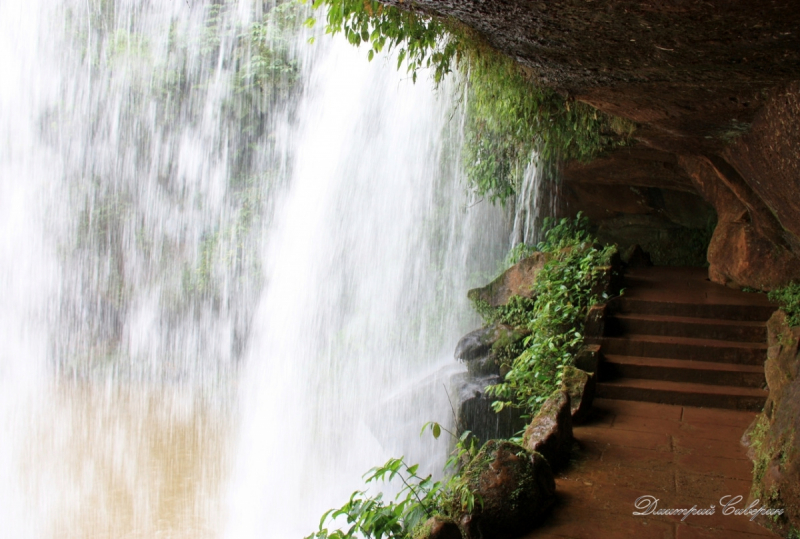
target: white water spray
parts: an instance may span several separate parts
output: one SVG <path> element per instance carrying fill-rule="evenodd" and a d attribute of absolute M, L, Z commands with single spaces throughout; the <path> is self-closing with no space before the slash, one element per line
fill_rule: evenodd
<path fill-rule="evenodd" d="M 554 171 L 555 165 L 547 164 L 542 167 L 537 166 L 537 161 L 534 155 L 526 169 L 514 201 L 514 218 L 510 241 L 512 246 L 523 243 L 529 246 L 534 246 L 544 239 L 541 235 L 542 225 L 545 219 L 559 216 L 562 209 L 558 206 L 562 198 L 559 191 L 560 187 Z"/>
<path fill-rule="evenodd" d="M 469 206 L 459 174 L 460 115 L 443 90 L 405 80 L 388 61 L 366 62 L 363 52 L 326 37 L 311 47 L 297 34 L 304 15 L 287 4 L 74 1 L 55 7 L 46 2 L 0 3 L 0 60 L 7 74 L 0 86 L 0 421 L 0 538 L 298 537 L 314 531 L 321 511 L 343 502 L 368 468 L 400 454 L 435 471 L 443 462 L 446 443 L 417 436 L 424 421 L 449 421 L 445 373 L 457 338 L 478 323 L 465 300 L 466 289 L 482 282 L 503 253 L 507 231 L 499 209 Z"/>

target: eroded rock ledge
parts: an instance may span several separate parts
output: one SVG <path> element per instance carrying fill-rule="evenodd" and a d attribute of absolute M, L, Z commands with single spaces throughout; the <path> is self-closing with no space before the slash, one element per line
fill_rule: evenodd
<path fill-rule="evenodd" d="M 602 110 L 637 122 L 636 146 L 618 151 L 589 164 L 572 163 L 564 167 L 566 214 L 582 210 L 598 224 L 598 237 L 625 246 L 639 243 L 661 264 L 702 264 L 703 260 L 692 260 L 690 247 L 708 243 L 707 228 L 714 229 L 708 256 L 711 279 L 726 285 L 770 289 L 800 277 L 800 158 L 797 150 L 800 140 L 800 11 L 792 0 L 704 2 L 693 0 L 654 1 L 574 0 L 544 2 L 527 0 L 416 0 L 388 0 L 388 4 L 419 9 L 438 16 L 452 18 L 480 32 L 493 47 L 515 59 L 530 72 L 533 81 Z"/>

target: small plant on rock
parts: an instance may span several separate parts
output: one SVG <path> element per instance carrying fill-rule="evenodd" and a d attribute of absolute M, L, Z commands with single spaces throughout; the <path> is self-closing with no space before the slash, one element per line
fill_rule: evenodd
<path fill-rule="evenodd" d="M 769 292 L 768 297 L 771 301 L 777 302 L 785 312 L 787 316 L 786 320 L 790 327 L 795 327 L 800 326 L 800 283 L 792 283 L 781 288 Z"/>

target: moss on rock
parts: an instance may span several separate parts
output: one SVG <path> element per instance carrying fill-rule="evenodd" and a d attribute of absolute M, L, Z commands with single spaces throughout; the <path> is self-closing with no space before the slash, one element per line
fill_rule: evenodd
<path fill-rule="evenodd" d="M 519 536 L 529 531 L 546 513 L 554 503 L 555 485 L 552 471 L 546 459 L 538 454 L 531 454 L 522 447 L 508 441 L 489 440 L 464 470 L 461 478 L 479 501 L 472 512 L 462 515 L 460 521 L 461 527 L 467 537 L 489 539 L 505 539 Z"/>

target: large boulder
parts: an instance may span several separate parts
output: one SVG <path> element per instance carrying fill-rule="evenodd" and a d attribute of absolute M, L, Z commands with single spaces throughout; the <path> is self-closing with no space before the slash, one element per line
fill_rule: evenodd
<path fill-rule="evenodd" d="M 768 290 L 800 278 L 800 262 L 791 249 L 790 237 L 781 227 L 770 210 L 736 171 L 719 158 L 683 156 L 679 160 L 701 194 L 717 211 L 718 221 L 707 251 L 709 266 L 709 278 L 714 282 L 735 287 L 745 286 Z"/>
<path fill-rule="evenodd" d="M 529 298 L 533 296 L 532 290 L 536 277 L 548 260 L 549 255 L 539 252 L 535 252 L 510 268 L 489 284 L 483 287 L 470 290 L 467 297 L 473 301 L 484 303 L 494 308 L 506 304 L 512 296 L 518 296 Z"/>
<path fill-rule="evenodd" d="M 715 282 L 734 287 L 748 287 L 766 290 L 777 288 L 792 280 L 800 279 L 800 261 L 792 252 L 762 235 L 750 223 L 732 222 L 723 222 L 718 224 L 708 249 L 708 258 L 710 263 L 709 278 Z"/>
<path fill-rule="evenodd" d="M 572 413 L 569 393 L 563 389 L 557 389 L 544 403 L 524 432 L 523 441 L 524 447 L 532 453 L 539 453 L 547 459 L 553 469 L 559 469 L 569 462 L 573 442 L 572 419 Z"/>
<path fill-rule="evenodd" d="M 464 469 L 463 477 L 470 489 L 482 503 L 476 503 L 473 512 L 462 516 L 459 523 L 467 539 L 510 539 L 518 537 L 530 531 L 550 509 L 555 500 L 555 484 L 552 471 L 547 461 L 541 455 L 528 453 L 525 449 L 508 441 L 490 440 Z"/>

